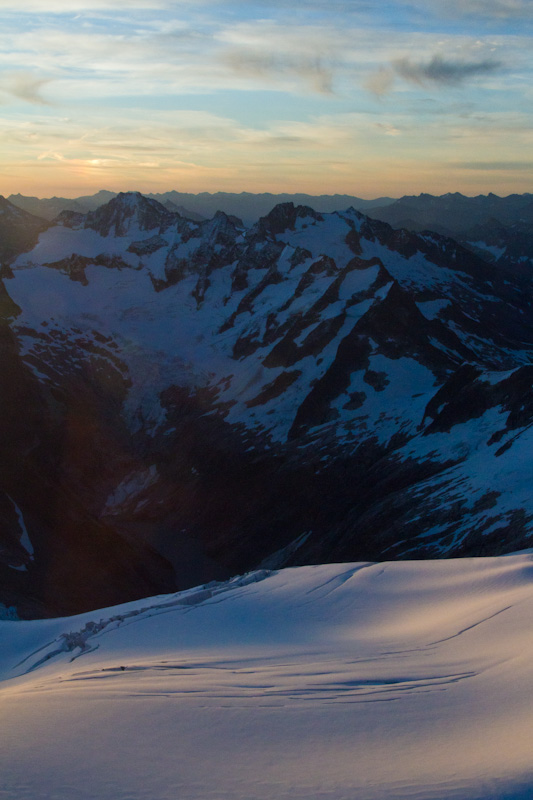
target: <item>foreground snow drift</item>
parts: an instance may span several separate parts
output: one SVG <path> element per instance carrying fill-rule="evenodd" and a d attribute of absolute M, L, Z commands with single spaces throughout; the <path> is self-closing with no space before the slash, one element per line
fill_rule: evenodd
<path fill-rule="evenodd" d="M 530 701 L 533 684 L 533 555 L 449 561 L 329 565 L 253 573 L 244 578 L 66 619 L 0 623 L 0 797 L 12 800 L 256 800 L 357 800 L 530 798 L 533 793 L 533 709 Z"/>

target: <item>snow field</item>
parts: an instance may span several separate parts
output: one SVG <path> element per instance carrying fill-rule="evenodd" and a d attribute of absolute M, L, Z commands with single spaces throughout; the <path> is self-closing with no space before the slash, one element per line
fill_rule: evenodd
<path fill-rule="evenodd" d="M 445 800 L 527 800 L 533 793 L 532 709 L 529 702 L 532 680 L 533 557 L 529 554 L 502 558 L 314 566 L 259 573 L 174 595 L 158 597 L 67 619 L 0 623 L 0 776 L 0 798 L 12 800 L 206 800 Z"/>

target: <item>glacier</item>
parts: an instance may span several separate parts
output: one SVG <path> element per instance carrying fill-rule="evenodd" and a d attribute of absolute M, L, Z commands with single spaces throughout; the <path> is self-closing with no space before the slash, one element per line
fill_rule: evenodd
<path fill-rule="evenodd" d="M 530 735 L 533 719 L 529 697 L 532 680 L 533 554 L 526 552 L 511 556 L 432 561 L 335 564 L 257 571 L 229 580 L 66 618 L 0 622 L 0 775 L 0 797 L 19 800 L 286 800 L 527 800 L 533 794 L 533 764 Z"/>

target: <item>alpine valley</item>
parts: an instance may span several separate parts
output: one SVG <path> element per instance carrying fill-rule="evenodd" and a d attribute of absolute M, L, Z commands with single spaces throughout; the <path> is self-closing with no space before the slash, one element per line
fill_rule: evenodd
<path fill-rule="evenodd" d="M 500 230 L 482 220 L 458 242 L 437 232 L 395 229 L 352 208 L 326 213 L 290 202 L 279 204 L 251 226 L 219 210 L 212 219 L 191 218 L 138 193 L 123 193 L 90 212 L 63 211 L 51 221 L 34 216 L 6 200 L 0 200 L 0 348 L 3 377 L 0 390 L 0 602 L 22 617 L 65 615 L 177 590 L 251 570 L 344 561 L 374 561 L 501 554 L 530 546 L 533 529 L 533 494 L 530 489 L 533 454 L 533 329 L 531 240 L 527 226 L 513 252 L 507 219 Z"/>

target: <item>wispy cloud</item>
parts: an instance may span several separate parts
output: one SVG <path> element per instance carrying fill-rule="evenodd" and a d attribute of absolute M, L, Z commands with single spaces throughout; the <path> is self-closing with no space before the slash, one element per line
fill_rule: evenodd
<path fill-rule="evenodd" d="M 370 75 L 365 82 L 365 88 L 378 97 L 383 97 L 391 92 L 394 84 L 394 71 L 389 67 L 384 67 L 382 66 Z"/>
<path fill-rule="evenodd" d="M 41 89 L 50 82 L 50 78 L 41 78 L 29 72 L 4 73 L 0 80 L 0 94 L 7 94 L 7 95 L 34 105 L 48 105 L 49 103 L 41 94 Z"/>
<path fill-rule="evenodd" d="M 527 161 L 476 161 L 452 162 L 450 166 L 457 169 L 462 169 L 480 171 L 495 171 L 499 172 L 514 171 L 533 171 L 533 160 Z"/>
<path fill-rule="evenodd" d="M 220 46 L 220 61 L 241 78 L 264 78 L 278 83 L 283 82 L 287 83 L 296 79 L 308 89 L 326 95 L 332 93 L 335 70 L 339 63 L 338 55 L 347 51 L 348 40 L 344 32 L 327 25 L 318 26 L 313 24 L 285 25 L 273 20 L 258 20 L 229 26 L 225 26 L 218 31 L 215 37 Z"/>
<path fill-rule="evenodd" d="M 461 0 L 426 0 L 424 6 L 438 11 L 445 16 L 478 18 L 485 21 L 491 19 L 506 20 L 533 19 L 533 6 L 530 0 L 469 0 L 465 2 Z"/>
<path fill-rule="evenodd" d="M 333 73 L 331 68 L 326 65 L 320 56 L 295 56 L 241 49 L 233 49 L 223 53 L 221 58 L 224 63 L 239 76 L 247 78 L 261 77 L 276 81 L 287 78 L 299 78 L 314 91 L 324 94 L 331 94 L 333 90 Z"/>
<path fill-rule="evenodd" d="M 375 124 L 375 128 L 386 135 L 391 136 L 397 136 L 401 135 L 401 130 L 390 123 L 385 123 L 379 122 Z"/>
<path fill-rule="evenodd" d="M 529 111 L 533 69 L 531 38 L 522 20 L 533 19 L 533 0 L 311 0 L 291 6 L 282 0 L 136 0 L 120 8 L 114 0 L 17 0 L 0 0 L 0 169 L 17 179 L 26 170 L 31 179 L 89 180 L 111 186 L 133 186 L 137 174 L 148 188 L 186 181 L 190 190 L 226 188 L 260 190 L 319 186 L 361 192 L 364 179 L 367 193 L 405 193 L 409 187 L 394 188 L 389 182 L 411 181 L 411 191 L 431 190 L 437 162 L 490 163 L 527 162 L 532 147 L 533 113 Z M 520 181 L 519 169 L 486 169 L 497 181 L 512 173 Z M 472 184 L 482 181 L 484 171 L 463 170 Z M 496 117 L 496 112 L 523 112 L 523 119 Z"/>
<path fill-rule="evenodd" d="M 416 62 L 408 58 L 397 59 L 392 64 L 392 68 L 397 75 L 407 81 L 421 85 L 428 83 L 452 86 L 459 85 L 469 79 L 494 73 L 502 67 L 502 62 L 492 59 L 486 59 L 479 61 L 466 61 L 447 59 L 441 55 L 436 55 L 427 62 Z"/>
<path fill-rule="evenodd" d="M 117 11 L 117 5 L 115 0 L 18 0 L 15 9 L 11 0 L 0 0 L 0 11 L 23 13 L 68 14 L 79 11 L 95 12 L 100 11 Z M 132 9 L 161 9 L 172 5 L 168 0 L 128 0 L 128 7 Z"/>
<path fill-rule="evenodd" d="M 439 55 L 433 55 L 428 61 L 415 61 L 407 57 L 398 58 L 394 60 L 387 66 L 382 66 L 368 77 L 365 83 L 365 88 L 378 97 L 383 97 L 392 91 L 397 77 L 409 83 L 420 86 L 459 86 L 473 79 L 494 74 L 502 69 L 503 63 L 499 60 L 492 58 L 477 60 L 468 60 L 449 58 Z"/>
<path fill-rule="evenodd" d="M 533 12 L 530 0 L 444 0 L 397 0 L 397 2 L 389 2 L 385 8 L 386 15 L 397 14 L 403 10 L 407 12 L 414 6 L 447 17 L 453 16 L 502 19 L 532 18 Z M 65 14 L 80 11 L 96 12 L 101 11 L 117 11 L 117 0 L 18 0 L 15 10 L 11 0 L 0 0 L 0 10 L 33 13 Z M 345 16 L 363 16 L 367 19 L 376 19 L 376 5 L 366 0 L 306 0 L 305 7 L 291 9 L 291 15 L 296 10 L 300 13 L 333 13 Z M 229 10 L 236 14 L 245 6 L 252 11 L 255 7 L 264 17 L 266 8 L 264 0 L 180 0 L 179 7 L 183 9 L 198 7 Z M 170 11 L 176 11 L 176 0 L 129 0 L 127 8 L 135 10 L 151 10 L 166 9 Z M 285 0 L 269 0 L 268 7 L 273 14 L 288 10 Z"/>

